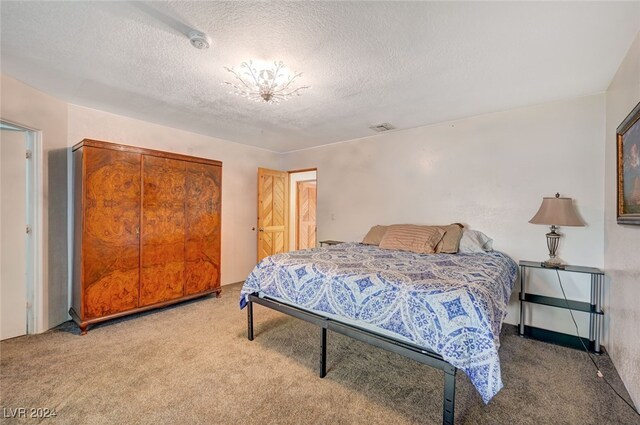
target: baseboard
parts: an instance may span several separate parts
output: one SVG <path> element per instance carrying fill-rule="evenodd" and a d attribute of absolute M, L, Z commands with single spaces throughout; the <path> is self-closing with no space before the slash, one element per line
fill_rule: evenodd
<path fill-rule="evenodd" d="M 245 281 L 239 281 L 238 282 L 234 282 L 222 284 L 221 283 L 221 287 L 236 285 L 240 284 L 244 284 Z"/>

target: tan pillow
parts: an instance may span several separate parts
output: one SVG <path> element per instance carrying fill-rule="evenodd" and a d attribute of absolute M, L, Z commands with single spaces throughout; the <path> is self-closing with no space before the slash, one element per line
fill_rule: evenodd
<path fill-rule="evenodd" d="M 435 248 L 438 243 L 443 237 L 445 232 L 441 229 L 433 226 L 426 226 L 410 225 L 393 225 L 389 226 L 378 247 L 385 249 L 392 249 L 405 251 L 409 251 L 422 254 L 435 253 Z"/>
<path fill-rule="evenodd" d="M 438 253 L 447 253 L 454 254 L 458 252 L 461 238 L 462 238 L 464 226 L 460 223 L 456 223 L 446 226 L 436 226 L 445 231 L 445 235 L 436 247 L 435 251 Z"/>
<path fill-rule="evenodd" d="M 372 227 L 362 241 L 363 244 L 372 245 L 379 245 L 383 237 L 387 230 L 388 226 L 377 225 Z"/>

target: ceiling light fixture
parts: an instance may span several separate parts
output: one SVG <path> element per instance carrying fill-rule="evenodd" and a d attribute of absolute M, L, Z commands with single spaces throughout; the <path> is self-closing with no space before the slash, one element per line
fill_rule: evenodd
<path fill-rule="evenodd" d="M 232 73 L 237 81 L 235 83 L 224 81 L 224 84 L 231 86 L 233 89 L 232 93 L 239 95 L 257 102 L 278 103 L 283 100 L 287 100 L 295 96 L 299 96 L 303 90 L 310 88 L 310 86 L 302 86 L 294 88 L 293 83 L 303 73 L 290 72 L 286 71 L 283 61 L 273 62 L 273 66 L 257 67 L 251 60 L 248 62 L 242 62 L 238 71 L 232 68 L 224 67 L 228 72 Z"/>

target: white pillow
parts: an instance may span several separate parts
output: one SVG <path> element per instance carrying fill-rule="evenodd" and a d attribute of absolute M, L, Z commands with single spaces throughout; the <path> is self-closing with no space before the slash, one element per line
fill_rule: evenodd
<path fill-rule="evenodd" d="M 473 253 L 482 252 L 493 251 L 493 239 L 487 236 L 483 233 L 479 231 L 474 230 L 464 229 L 462 237 L 460 241 L 459 252 L 462 253 Z"/>

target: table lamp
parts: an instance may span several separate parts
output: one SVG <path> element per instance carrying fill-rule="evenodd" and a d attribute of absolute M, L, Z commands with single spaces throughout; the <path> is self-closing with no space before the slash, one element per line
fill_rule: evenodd
<path fill-rule="evenodd" d="M 546 234 L 550 259 L 542 263 L 542 267 L 557 268 L 565 268 L 562 262 L 557 256 L 557 250 L 561 234 L 556 232 L 558 226 L 584 226 L 584 223 L 578 215 L 571 198 L 560 197 L 560 193 L 556 193 L 555 197 L 544 197 L 541 205 L 538 211 L 528 223 L 537 224 L 550 225 L 551 231 Z"/>

